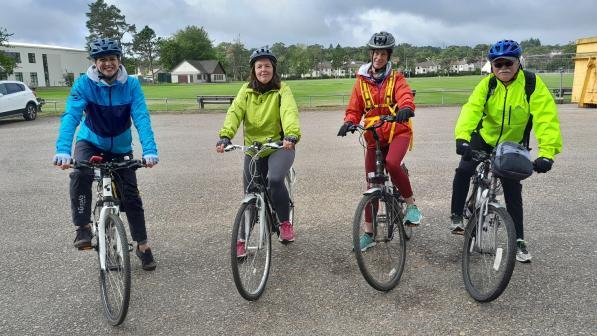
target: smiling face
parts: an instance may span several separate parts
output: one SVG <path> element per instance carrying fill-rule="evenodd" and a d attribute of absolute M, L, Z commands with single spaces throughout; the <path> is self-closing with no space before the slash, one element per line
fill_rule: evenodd
<path fill-rule="evenodd" d="M 106 78 L 113 78 L 119 70 L 120 62 L 120 58 L 116 55 L 107 55 L 98 58 L 95 60 L 95 64 L 99 72 L 103 74 Z"/>
<path fill-rule="evenodd" d="M 513 80 L 518 70 L 520 65 L 520 61 L 516 58 L 512 57 L 506 58 L 499 58 L 495 59 L 491 62 L 493 74 L 501 81 L 504 83 L 508 83 Z"/>
<path fill-rule="evenodd" d="M 384 49 L 377 49 L 372 51 L 372 64 L 374 68 L 378 70 L 384 68 L 388 62 L 389 56 L 388 50 Z"/>
<path fill-rule="evenodd" d="M 265 57 L 259 59 L 255 61 L 254 66 L 255 75 L 257 79 L 260 83 L 265 85 L 271 81 L 273 77 L 274 73 L 274 68 L 272 63 L 270 59 Z"/>

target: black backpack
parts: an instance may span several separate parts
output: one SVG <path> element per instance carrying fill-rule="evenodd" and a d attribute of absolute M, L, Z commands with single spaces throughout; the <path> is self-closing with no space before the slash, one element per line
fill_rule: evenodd
<path fill-rule="evenodd" d="M 535 73 L 526 70 L 522 70 L 525 76 L 525 92 L 527 101 L 530 107 L 530 100 L 531 96 L 535 90 L 536 82 L 536 78 Z M 530 132 L 532 128 L 532 116 L 533 115 L 529 114 L 529 118 L 524 132 L 522 143 L 526 148 L 529 148 L 529 144 Z M 489 81 L 488 87 L 489 89 L 486 98 L 485 104 L 486 104 L 490 96 L 494 94 L 495 89 L 497 86 L 497 80 L 494 75 Z"/>

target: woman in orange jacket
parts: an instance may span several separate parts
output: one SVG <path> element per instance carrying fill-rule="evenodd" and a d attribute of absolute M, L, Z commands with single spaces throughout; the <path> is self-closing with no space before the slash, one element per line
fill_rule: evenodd
<path fill-rule="evenodd" d="M 345 136 L 347 132 L 353 129 L 353 125 L 359 124 L 363 118 L 366 127 L 378 121 L 381 115 L 394 115 L 398 122 L 394 123 L 386 123 L 376 130 L 381 141 L 383 153 L 385 157 L 385 166 L 393 182 L 407 202 L 405 224 L 412 226 L 420 225 L 421 215 L 415 203 L 409 177 L 401 167 L 401 163 L 411 143 L 413 135 L 410 118 L 414 117 L 415 106 L 413 100 L 413 94 L 403 75 L 393 70 L 389 60 L 395 45 L 395 39 L 390 33 L 384 32 L 374 33 L 368 44 L 371 62 L 360 67 L 345 114 L 344 123 L 338 132 L 338 136 Z M 367 173 L 375 171 L 375 142 L 371 133 L 366 131 L 365 138 L 367 145 L 365 157 L 365 168 Z M 365 234 L 361 237 L 360 244 L 361 249 L 365 250 L 373 245 L 371 220 L 366 222 Z"/>

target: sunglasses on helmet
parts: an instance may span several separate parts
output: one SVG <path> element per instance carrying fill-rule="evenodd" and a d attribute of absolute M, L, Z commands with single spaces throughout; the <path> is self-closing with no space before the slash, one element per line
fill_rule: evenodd
<path fill-rule="evenodd" d="M 503 67 L 504 66 L 509 67 L 513 65 L 515 63 L 511 60 L 504 60 L 506 61 L 497 62 L 497 61 L 492 63 L 493 66 L 498 69 Z"/>

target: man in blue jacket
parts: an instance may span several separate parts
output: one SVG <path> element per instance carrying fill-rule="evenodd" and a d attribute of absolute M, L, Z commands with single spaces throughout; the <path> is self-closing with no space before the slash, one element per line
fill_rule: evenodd
<path fill-rule="evenodd" d="M 67 170 L 71 165 L 71 147 L 75 131 L 79 125 L 74 152 L 75 161 L 86 161 L 95 155 L 100 155 L 106 160 L 132 158 L 132 136 L 131 127 L 133 123 L 138 132 L 146 165 L 151 167 L 157 164 L 159 160 L 149 114 L 145 102 L 145 98 L 139 82 L 135 77 L 129 77 L 120 59 L 122 51 L 118 42 L 111 39 L 99 39 L 90 43 L 89 52 L 94 64 L 89 67 L 86 74 L 81 76 L 74 84 L 67 100 L 65 112 L 62 117 L 53 164 Z M 122 194 L 122 208 L 126 212 L 133 240 L 137 242 L 136 254 L 141 259 L 143 270 L 153 270 L 157 267 L 148 243 L 143 205 L 139 193 L 135 171 L 131 169 L 119 170 L 118 189 Z M 91 248 L 91 210 L 93 170 L 81 167 L 70 174 L 70 193 L 73 222 L 77 228 L 74 246 L 79 249 Z"/>

